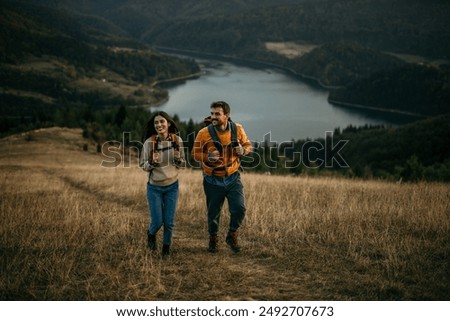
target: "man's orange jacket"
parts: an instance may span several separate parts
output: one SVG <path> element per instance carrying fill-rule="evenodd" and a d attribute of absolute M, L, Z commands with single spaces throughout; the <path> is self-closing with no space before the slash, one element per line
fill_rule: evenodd
<path fill-rule="evenodd" d="M 215 162 L 210 162 L 208 158 L 210 152 L 214 151 L 216 149 L 213 139 L 210 134 L 207 127 L 202 128 L 197 135 L 192 151 L 192 155 L 194 159 L 202 164 L 202 168 L 205 174 L 211 176 L 217 176 L 221 177 L 228 176 L 239 170 L 240 163 L 239 156 L 237 156 L 231 145 L 231 133 L 230 126 L 228 126 L 228 130 L 222 132 L 216 130 L 217 135 L 223 148 L 219 160 Z M 252 149 L 252 145 L 245 132 L 242 125 L 236 123 L 237 135 L 237 139 L 240 144 L 245 149 L 244 156 L 250 153 Z"/>

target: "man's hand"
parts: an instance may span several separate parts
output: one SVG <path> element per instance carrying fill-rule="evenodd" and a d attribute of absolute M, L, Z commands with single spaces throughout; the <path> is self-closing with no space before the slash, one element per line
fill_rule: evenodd
<path fill-rule="evenodd" d="M 208 160 L 211 162 L 217 162 L 219 160 L 220 154 L 218 150 L 214 150 L 208 153 Z"/>
<path fill-rule="evenodd" d="M 245 154 L 245 150 L 242 145 L 239 144 L 238 146 L 234 147 L 234 150 L 237 156 L 243 156 Z"/>

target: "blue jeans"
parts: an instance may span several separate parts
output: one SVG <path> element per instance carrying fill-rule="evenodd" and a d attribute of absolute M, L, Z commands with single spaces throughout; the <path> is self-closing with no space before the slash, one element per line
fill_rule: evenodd
<path fill-rule="evenodd" d="M 234 232 L 240 227 L 245 217 L 246 209 L 243 188 L 239 173 L 235 173 L 236 177 L 225 184 L 221 184 L 217 181 L 215 185 L 208 181 L 210 177 L 204 178 L 203 182 L 207 208 L 208 220 L 208 231 L 210 235 L 217 235 L 219 229 L 220 217 L 221 212 L 225 199 L 227 199 L 230 213 L 230 217 L 229 230 Z M 215 178 L 219 180 L 221 178 Z"/>
<path fill-rule="evenodd" d="M 147 197 L 150 213 L 150 223 L 148 228 L 148 232 L 155 236 L 162 226 L 164 226 L 163 239 L 163 244 L 171 245 L 172 238 L 178 197 L 178 188 L 179 186 L 178 181 L 168 186 L 160 186 L 147 183 Z"/>

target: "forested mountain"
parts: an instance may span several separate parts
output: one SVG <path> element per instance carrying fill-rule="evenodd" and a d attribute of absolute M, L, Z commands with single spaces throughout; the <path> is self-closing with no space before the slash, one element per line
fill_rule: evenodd
<path fill-rule="evenodd" d="M 407 113 L 432 116 L 450 113 L 450 72 L 436 67 L 412 64 L 407 64 L 403 67 L 373 74 L 364 79 L 354 81 L 344 88 L 332 90 L 329 96 L 329 101 L 336 104 L 344 102 L 344 105 L 358 105 L 404 112 Z"/>
<path fill-rule="evenodd" d="M 348 142 L 342 150 L 341 155 L 351 167 L 343 170 L 348 174 L 360 177 L 379 177 L 399 179 L 410 181 L 425 179 L 431 181 L 435 180 L 450 181 L 450 115 L 444 115 L 413 123 L 397 128 L 361 128 L 349 127 L 341 131 L 335 132 L 334 141 L 347 140 Z"/>
<path fill-rule="evenodd" d="M 300 74 L 307 74 L 308 78 L 314 80 L 330 90 L 329 101 L 338 105 L 386 109 L 393 111 L 422 115 L 432 116 L 450 113 L 450 72 L 447 68 L 414 63 L 408 63 L 391 55 L 370 49 L 354 43 L 331 43 L 316 48 L 303 56 L 292 60 L 291 68 Z"/>
<path fill-rule="evenodd" d="M 333 135 L 326 138 L 304 139 L 294 141 L 277 146 L 260 146 L 253 151 L 258 155 L 252 155 L 243 161 L 245 169 L 256 171 L 265 172 L 315 175 L 337 173 L 351 177 L 380 178 L 399 181 L 413 181 L 422 180 L 450 182 L 450 115 L 444 115 L 416 122 L 396 128 L 388 128 L 367 125 L 360 127 L 349 126 L 343 129 L 336 128 Z"/>
<path fill-rule="evenodd" d="M 112 35 L 82 23 L 66 12 L 31 4 L 15 5 L 5 2 L 0 8 L 0 89 L 0 132 L 5 133 L 16 128 L 27 128 L 27 126 L 43 126 L 60 121 L 74 125 L 88 120 L 89 111 L 112 106 L 152 105 L 167 98 L 167 91 L 150 85 L 155 82 L 194 74 L 200 71 L 195 61 L 170 57 L 148 49 L 146 45 L 134 39 L 120 35 Z"/>
<path fill-rule="evenodd" d="M 228 1 L 216 0 L 169 0 L 165 1 L 153 0 L 85 0 L 81 1 L 61 0 L 10 0 L 14 2 L 37 3 L 67 10 L 81 15 L 102 17 L 136 38 L 141 38 L 153 45 L 199 50 L 219 53 L 224 52 L 239 54 L 261 48 L 261 44 L 267 41 L 294 41 L 318 44 L 339 41 L 354 41 L 374 49 L 421 55 L 438 58 L 450 58 L 450 31 L 448 27 L 448 16 L 450 12 L 450 2 L 442 0 L 340 0 L 232 0 Z"/>
<path fill-rule="evenodd" d="M 29 4 L 37 4 L 65 10 L 66 14 L 61 16 L 49 13 L 47 24 L 77 39 L 85 41 L 86 37 L 100 44 L 111 43 L 111 38 L 104 35 L 114 33 L 116 46 L 127 47 L 140 46 L 124 36 L 131 36 L 154 48 L 172 48 L 263 62 L 282 66 L 308 78 L 327 88 L 346 87 L 331 92 L 330 101 L 348 105 L 360 105 L 428 115 L 433 115 L 450 112 L 448 77 L 448 70 L 441 62 L 439 69 L 414 66 L 401 66 L 405 63 L 384 52 L 422 56 L 428 59 L 444 61 L 450 59 L 450 30 L 449 26 L 450 2 L 439 0 L 424 1 L 420 0 L 279 0 L 233 0 L 229 1 L 213 0 L 145 0 L 85 0 L 81 1 L 59 0 L 9 0 L 10 2 L 29 10 Z M 267 50 L 267 42 L 289 42 L 318 46 L 316 50 L 295 59 L 288 59 Z M 32 46 L 33 42 L 26 39 L 11 47 L 20 55 L 23 45 Z M 421 99 L 400 101 L 407 92 L 420 93 Z M 70 24 L 64 24 L 61 20 L 71 20 Z M 394 91 L 384 89 L 401 86 Z"/>
<path fill-rule="evenodd" d="M 450 33 L 448 29 L 448 15 L 450 11 L 450 2 L 438 1 L 363 0 L 334 1 L 330 0 L 294 1 L 290 4 L 273 6 L 262 6 L 247 11 L 238 10 L 232 14 L 211 15 L 203 17 L 173 19 L 151 27 L 142 38 L 151 43 L 166 46 L 236 54 L 252 52 L 261 48 L 262 44 L 267 41 L 293 41 L 318 44 L 339 41 L 354 41 L 374 49 L 423 55 L 431 57 L 448 58 L 450 53 Z"/>
<path fill-rule="evenodd" d="M 318 80 L 323 86 L 338 87 L 346 87 L 351 83 L 368 77 L 373 74 L 393 70 L 405 66 L 407 62 L 388 54 L 368 48 L 357 43 L 340 42 L 326 44 L 318 47 L 301 57 L 292 59 L 291 66 L 294 70 L 312 77 Z"/>

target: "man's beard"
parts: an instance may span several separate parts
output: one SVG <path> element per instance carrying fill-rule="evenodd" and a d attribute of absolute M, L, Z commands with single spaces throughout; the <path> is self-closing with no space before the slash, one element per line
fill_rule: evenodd
<path fill-rule="evenodd" d="M 226 122 L 215 119 L 213 119 L 212 122 L 213 126 L 217 128 L 219 128 L 224 125 L 226 124 Z"/>

